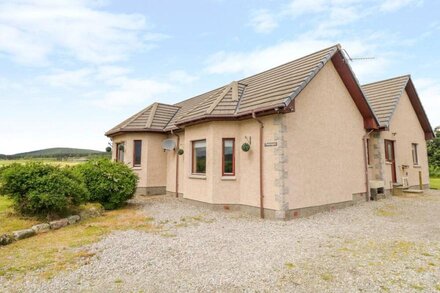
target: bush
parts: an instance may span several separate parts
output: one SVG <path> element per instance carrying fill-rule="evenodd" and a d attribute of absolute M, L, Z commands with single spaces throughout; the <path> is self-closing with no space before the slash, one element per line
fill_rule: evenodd
<path fill-rule="evenodd" d="M 430 177 L 440 178 L 440 166 L 436 166 L 430 165 L 429 168 L 429 173 Z"/>
<path fill-rule="evenodd" d="M 75 166 L 78 172 L 82 174 L 84 180 L 90 196 L 89 201 L 101 203 L 105 209 L 115 209 L 123 205 L 128 199 L 132 198 L 136 190 L 138 178 L 136 174 L 127 166 L 118 162 L 113 162 L 107 159 L 95 159 L 79 165 Z"/>
<path fill-rule="evenodd" d="M 31 163 L 21 164 L 15 163 L 3 168 L 0 173 L 0 193 L 8 196 L 13 199 L 16 210 L 25 215 L 31 215 L 50 216 L 66 214 L 72 208 L 77 206 L 88 198 L 88 193 L 86 188 L 80 175 L 74 172 L 72 168 L 55 166 L 41 163 Z"/>

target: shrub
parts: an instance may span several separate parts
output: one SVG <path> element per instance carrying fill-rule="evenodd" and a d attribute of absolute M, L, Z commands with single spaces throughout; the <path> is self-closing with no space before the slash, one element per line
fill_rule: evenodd
<path fill-rule="evenodd" d="M 72 208 L 78 205 L 88 197 L 86 188 L 81 177 L 68 167 L 62 167 L 40 163 L 30 162 L 32 163 L 21 164 L 15 163 L 3 168 L 0 173 L 0 183 L 1 181 L 0 193 L 8 196 L 13 199 L 16 210 L 25 215 L 32 215 L 49 216 L 65 214 Z"/>
<path fill-rule="evenodd" d="M 136 174 L 127 166 L 122 163 L 111 161 L 107 159 L 94 159 L 82 164 L 75 166 L 78 172 L 82 174 L 89 193 L 89 201 L 101 203 L 105 209 L 115 209 L 123 205 L 128 199 L 132 198 L 136 190 L 138 178 Z"/>
<path fill-rule="evenodd" d="M 429 167 L 429 171 L 430 177 L 440 178 L 440 166 L 436 166 L 430 165 Z"/>

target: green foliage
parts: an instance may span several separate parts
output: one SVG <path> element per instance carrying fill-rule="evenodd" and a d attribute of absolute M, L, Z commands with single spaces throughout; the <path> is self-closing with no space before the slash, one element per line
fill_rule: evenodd
<path fill-rule="evenodd" d="M 67 167 L 63 167 L 40 163 L 33 162 L 29 163 L 23 164 L 14 163 L 0 169 L 0 193 L 8 196 L 13 200 L 16 210 L 25 215 L 37 215 L 41 216 L 66 214 L 72 208 L 78 205 L 88 198 L 88 192 L 80 175 L 74 172 L 72 168 Z"/>
<path fill-rule="evenodd" d="M 82 174 L 85 183 L 89 191 L 90 197 L 88 200 L 101 203 L 106 209 L 115 209 L 123 205 L 128 199 L 132 198 L 135 192 L 138 179 L 137 175 L 127 166 L 119 162 L 113 162 L 107 159 L 95 159 L 74 167 L 78 172 Z"/>
<path fill-rule="evenodd" d="M 430 174 L 432 177 L 431 173 L 431 169 L 432 167 L 436 168 L 440 168 L 440 131 L 436 131 L 436 137 L 427 143 L 428 155 L 429 164 L 431 168 L 430 169 Z M 440 176 L 437 172 L 436 176 Z M 432 169 L 433 172 L 436 169 Z"/>
<path fill-rule="evenodd" d="M 440 178 L 440 166 L 438 166 L 430 165 L 429 168 L 429 173 L 430 177 L 439 178 Z"/>
<path fill-rule="evenodd" d="M 248 152 L 250 149 L 250 144 L 246 143 L 243 143 L 241 147 L 244 152 Z"/>

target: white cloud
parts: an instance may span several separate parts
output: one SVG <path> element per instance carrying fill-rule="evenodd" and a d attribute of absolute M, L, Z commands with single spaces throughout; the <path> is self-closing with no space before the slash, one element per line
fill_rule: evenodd
<path fill-rule="evenodd" d="M 131 72 L 132 71 L 128 68 L 120 66 L 114 66 L 108 65 L 106 66 L 99 66 L 96 73 L 96 78 L 101 81 L 105 81 L 109 83 L 111 83 L 110 81 L 114 79 L 117 79 L 125 76 Z"/>
<path fill-rule="evenodd" d="M 169 73 L 169 77 L 170 81 L 173 81 L 178 83 L 185 84 L 191 83 L 199 79 L 199 77 L 194 75 L 190 75 L 190 74 L 183 70 L 175 70 Z"/>
<path fill-rule="evenodd" d="M 226 74 L 237 73 L 246 76 L 260 72 L 296 59 L 319 50 L 337 44 L 330 39 L 312 38 L 307 38 L 303 37 L 289 41 L 281 42 L 277 44 L 263 48 L 259 48 L 252 51 L 232 52 L 219 52 L 211 56 L 207 61 L 206 72 L 213 74 Z M 361 80 L 370 80 L 377 77 L 377 72 L 383 72 L 390 64 L 387 57 L 390 52 L 385 53 L 367 37 L 366 39 L 350 39 L 342 40 L 341 44 L 349 53 L 351 57 L 375 57 L 375 59 L 369 60 L 357 60 L 350 63 L 356 75 Z M 376 55 L 380 50 L 381 56 Z"/>
<path fill-rule="evenodd" d="M 92 104 L 103 108 L 118 109 L 118 108 L 137 104 L 144 106 L 152 102 L 161 100 L 161 95 L 162 95 L 170 91 L 172 87 L 168 82 L 160 82 L 149 79 L 134 79 L 122 78 L 118 80 L 118 85 L 112 90 L 107 91 L 102 98 L 99 98 L 92 100 Z M 98 95 L 95 92 L 94 96 Z"/>
<path fill-rule="evenodd" d="M 275 18 L 269 11 L 264 9 L 260 9 L 255 11 L 251 13 L 251 19 L 249 25 L 253 27 L 256 32 L 261 33 L 269 33 L 275 29 L 278 25 L 278 24 Z"/>
<path fill-rule="evenodd" d="M 310 13 L 318 13 L 323 11 L 327 8 L 326 3 L 330 3 L 328 1 L 322 0 L 311 1 L 305 0 L 294 0 L 288 5 L 288 9 L 284 12 L 293 16 L 298 16 Z"/>
<path fill-rule="evenodd" d="M 81 87 L 86 86 L 91 84 L 91 77 L 93 70 L 89 68 L 84 68 L 70 71 L 59 69 L 54 71 L 53 73 L 41 76 L 39 79 L 41 81 L 55 87 Z"/>
<path fill-rule="evenodd" d="M 131 52 L 148 48 L 156 42 L 165 38 L 165 35 L 150 32 L 151 28 L 144 15 L 136 14 L 111 13 L 101 9 L 102 3 L 95 1 L 88 1 L 60 0 L 54 1 L 42 0 L 16 0 L 0 2 L 0 53 L 6 54 L 18 62 L 35 65 L 47 64 L 51 55 L 72 57 L 77 60 L 97 64 L 119 61 L 126 59 Z"/>
<path fill-rule="evenodd" d="M 387 1 L 383 1 L 380 7 L 380 10 L 387 12 L 390 12 L 398 10 L 406 6 L 413 5 L 419 5 L 423 2 L 419 0 L 385 0 Z"/>
<path fill-rule="evenodd" d="M 440 126 L 440 81 L 432 78 L 419 78 L 414 80 L 414 83 L 417 90 L 425 111 L 427 114 L 430 121 L 432 127 Z"/>

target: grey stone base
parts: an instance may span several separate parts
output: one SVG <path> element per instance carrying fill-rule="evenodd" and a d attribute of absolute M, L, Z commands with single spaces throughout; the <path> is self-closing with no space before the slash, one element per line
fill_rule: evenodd
<path fill-rule="evenodd" d="M 176 192 L 170 191 L 166 191 L 166 195 L 174 197 L 176 197 Z M 183 193 L 178 193 L 178 197 L 177 195 L 178 198 L 183 198 Z"/>
<path fill-rule="evenodd" d="M 260 208 L 258 207 L 251 206 L 239 204 L 218 204 L 208 203 L 191 199 L 184 198 L 185 201 L 190 203 L 196 206 L 202 207 L 210 209 L 217 211 L 239 211 L 256 217 L 260 217 Z M 276 219 L 275 215 L 277 211 L 270 209 L 264 209 L 264 214 L 265 218 L 270 219 Z"/>
<path fill-rule="evenodd" d="M 161 195 L 166 194 L 166 187 L 164 186 L 156 186 L 152 187 L 137 187 L 135 195 L 141 195 L 145 196 L 152 195 Z"/>
<path fill-rule="evenodd" d="M 355 201 L 346 201 L 348 202 L 344 202 L 329 204 L 318 206 L 308 207 L 290 210 L 288 216 L 290 217 L 287 219 L 293 219 L 303 217 L 308 217 L 315 214 L 327 211 L 332 211 L 337 209 L 344 208 L 355 205 Z"/>
<path fill-rule="evenodd" d="M 367 201 L 367 194 L 365 193 L 355 193 L 357 194 L 353 194 L 353 200 L 351 200 L 355 203 L 359 203 Z"/>
<path fill-rule="evenodd" d="M 264 216 L 266 219 L 287 220 L 304 217 L 307 217 L 319 213 L 327 211 L 332 211 L 338 209 L 344 208 L 355 205 L 362 202 L 366 201 L 366 193 L 353 194 L 353 200 L 349 201 L 329 204 L 317 206 L 301 208 L 297 209 L 293 209 L 285 211 L 269 209 L 264 209 Z M 184 198 L 185 201 L 189 202 L 194 205 L 214 210 L 233 211 L 239 211 L 255 217 L 260 217 L 260 208 L 258 207 L 251 206 L 239 204 L 216 204 L 208 203 L 191 199 Z M 175 196 L 175 193 L 168 192 L 168 194 Z"/>

